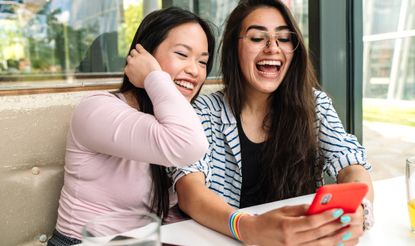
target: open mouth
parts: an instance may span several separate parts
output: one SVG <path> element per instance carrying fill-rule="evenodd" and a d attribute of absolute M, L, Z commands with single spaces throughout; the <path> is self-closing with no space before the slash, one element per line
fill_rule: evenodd
<path fill-rule="evenodd" d="M 282 65 L 282 62 L 278 60 L 263 60 L 256 63 L 256 68 L 261 72 L 267 74 L 275 74 L 279 73 L 280 70 Z"/>
<path fill-rule="evenodd" d="M 183 80 L 174 80 L 174 83 L 178 86 L 185 89 L 189 90 L 193 90 L 194 88 L 194 84 L 190 82 Z"/>

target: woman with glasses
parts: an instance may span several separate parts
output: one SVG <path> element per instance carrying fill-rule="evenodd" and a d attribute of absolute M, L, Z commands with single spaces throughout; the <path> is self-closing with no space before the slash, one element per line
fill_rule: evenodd
<path fill-rule="evenodd" d="M 193 166 L 176 170 L 172 174 L 181 209 L 201 224 L 249 244 L 262 245 L 355 245 L 365 229 L 369 228 L 371 221 L 370 201 L 373 197 L 373 192 L 365 150 L 352 135 L 346 133 L 328 96 L 320 90 L 300 31 L 288 8 L 278 0 L 242 0 L 229 16 L 224 33 L 221 61 L 225 90 L 197 98 L 193 104 L 201 120 L 210 145 L 208 153 Z M 323 172 L 334 177 L 338 183 L 357 182 L 367 183 L 369 187 L 367 198 L 355 214 L 346 214 L 340 209 L 333 209 L 316 215 L 306 216 L 308 205 L 288 206 L 255 216 L 238 212 L 238 208 L 246 207 L 312 193 L 323 184 Z"/>

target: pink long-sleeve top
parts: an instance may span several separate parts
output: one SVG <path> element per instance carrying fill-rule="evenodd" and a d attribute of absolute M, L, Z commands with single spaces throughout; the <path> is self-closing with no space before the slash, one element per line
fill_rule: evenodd
<path fill-rule="evenodd" d="M 143 113 L 129 106 L 121 93 L 119 98 L 108 92 L 98 92 L 84 98 L 74 111 L 67 138 L 66 154 L 64 172 L 64 183 L 60 197 L 56 229 L 60 232 L 69 237 L 81 239 L 81 230 L 83 225 L 94 217 L 108 212 L 135 209 L 141 211 L 148 211 L 150 206 L 150 192 L 152 184 L 149 163 L 159 164 L 165 166 L 183 166 L 191 164 L 202 158 L 208 147 L 207 141 L 198 117 L 191 106 L 175 87 L 168 74 L 160 71 L 156 71 L 149 74 L 145 79 L 144 86 L 154 106 L 154 115 Z"/>

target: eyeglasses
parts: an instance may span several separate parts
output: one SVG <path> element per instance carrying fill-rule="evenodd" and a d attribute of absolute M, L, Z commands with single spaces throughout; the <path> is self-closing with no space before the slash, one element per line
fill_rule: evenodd
<path fill-rule="evenodd" d="M 247 35 L 239 37 L 241 39 L 246 38 L 250 45 L 260 48 L 264 48 L 264 47 L 268 48 L 271 46 L 271 42 L 275 40 L 275 42 L 279 48 L 281 48 L 284 52 L 293 53 L 299 45 L 299 42 L 296 33 L 288 31 L 283 31 L 275 32 L 272 36 L 268 32 L 262 31 L 255 31 L 257 32 L 252 32 Z"/>

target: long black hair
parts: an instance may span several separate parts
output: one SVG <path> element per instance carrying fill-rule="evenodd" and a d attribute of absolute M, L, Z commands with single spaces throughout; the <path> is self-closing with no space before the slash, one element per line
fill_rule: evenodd
<path fill-rule="evenodd" d="M 189 11 L 174 7 L 170 7 L 165 9 L 155 11 L 147 15 L 142 21 L 135 34 L 129 50 L 135 49 L 136 44 L 140 43 L 148 52 L 153 54 L 155 50 L 166 38 L 170 30 L 180 25 L 188 23 L 196 23 L 200 25 L 206 34 L 208 45 L 209 58 L 207 64 L 207 74 L 212 70 L 214 52 L 215 44 L 215 40 L 210 25 L 202 19 Z M 160 218 L 166 218 L 168 214 L 169 204 L 169 194 L 168 190 L 171 185 L 171 181 L 167 175 L 165 167 L 155 164 L 150 164 L 152 179 L 152 191 L 151 210 L 157 214 Z M 133 85 L 124 73 L 123 82 L 119 90 L 121 93 L 129 91 L 133 92 L 139 106 L 139 110 L 145 113 L 153 114 L 153 105 L 146 91 L 142 88 L 138 88 Z"/>
<path fill-rule="evenodd" d="M 246 81 L 242 73 L 238 56 L 239 37 L 243 21 L 250 13 L 259 8 L 264 7 L 274 8 L 281 13 L 290 30 L 296 34 L 299 44 L 293 55 L 291 64 L 283 80 L 277 89 L 268 98 L 268 111 L 263 122 L 263 126 L 267 133 L 267 137 L 262 152 L 262 157 L 259 161 L 259 179 L 256 188 L 260 203 L 273 201 L 314 192 L 317 184 L 321 179 L 322 166 L 319 156 L 319 149 L 314 128 L 315 114 L 315 102 L 313 88 L 319 88 L 313 67 L 309 59 L 302 35 L 294 18 L 287 7 L 280 0 L 242 0 L 229 16 L 224 32 L 221 59 L 221 65 L 225 87 L 225 92 L 228 97 L 231 108 L 235 115 L 240 115 L 246 99 L 245 85 Z"/>

